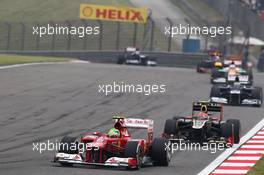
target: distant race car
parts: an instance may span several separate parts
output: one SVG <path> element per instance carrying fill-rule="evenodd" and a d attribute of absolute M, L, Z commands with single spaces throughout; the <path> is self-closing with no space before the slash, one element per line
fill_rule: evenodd
<path fill-rule="evenodd" d="M 211 71 L 219 66 L 219 65 L 222 66 L 222 62 L 220 61 L 214 61 L 210 59 L 206 59 L 208 60 L 204 60 L 199 63 L 198 62 L 197 68 L 197 72 L 200 73 L 211 73 Z"/>
<path fill-rule="evenodd" d="M 218 51 L 213 51 L 215 52 L 210 52 L 208 53 L 209 57 L 208 59 L 202 60 L 202 61 L 198 63 L 197 68 L 197 72 L 200 73 L 210 73 L 212 69 L 219 65 L 220 63 L 222 66 L 222 63 L 220 59 L 221 55 L 222 54 Z"/>
<path fill-rule="evenodd" d="M 170 161 L 170 151 L 165 149 L 166 144 L 168 144 L 169 140 L 161 137 L 153 139 L 153 127 L 154 123 L 153 120 L 148 119 L 126 118 L 118 116 L 113 117 L 115 122 L 114 127 L 106 134 L 98 132 L 87 134 L 79 138 L 70 137 L 66 136 L 61 139 L 59 152 L 55 154 L 54 161 L 65 166 L 72 166 L 73 164 L 90 165 L 116 167 L 125 167 L 129 169 L 139 169 L 142 165 L 152 164 L 156 166 L 168 166 Z M 147 134 L 146 139 L 132 139 L 129 128 L 136 129 L 147 129 Z M 84 151 L 80 151 L 80 146 L 77 145 L 82 145 L 81 148 L 84 148 Z M 73 147 L 66 147 L 70 145 Z"/>
<path fill-rule="evenodd" d="M 229 65 L 227 67 L 223 67 L 219 69 L 213 69 L 211 73 L 211 83 L 214 84 L 222 84 L 231 83 L 235 82 L 236 77 L 239 77 L 239 81 L 243 84 L 247 84 L 249 85 L 253 84 L 253 74 L 251 70 L 245 70 L 233 62 L 232 64 L 226 64 L 225 62 L 225 65 Z"/>
<path fill-rule="evenodd" d="M 239 82 L 236 82 L 232 84 L 222 85 L 215 85 L 211 88 L 210 99 L 214 102 L 233 105 L 249 105 L 256 106 L 260 107 L 262 105 L 262 101 L 263 97 L 262 87 L 254 87 L 250 85 L 244 85 Z"/>
<path fill-rule="evenodd" d="M 236 119 L 228 119 L 227 121 L 223 121 L 223 108 L 222 104 L 217 103 L 213 102 L 193 102 L 192 113 L 190 116 L 177 116 L 171 119 L 167 119 L 164 128 L 164 137 L 169 139 L 173 142 L 180 142 L 178 141 L 203 143 L 207 142 L 228 144 L 230 146 L 239 143 L 240 139 L 240 131 L 241 127 L 240 125 L 240 121 Z"/>
<path fill-rule="evenodd" d="M 140 53 L 139 49 L 134 47 L 127 47 L 124 54 L 118 56 L 117 64 L 137 65 L 148 66 L 157 66 L 157 62 L 155 58 L 151 58 L 148 56 Z"/>

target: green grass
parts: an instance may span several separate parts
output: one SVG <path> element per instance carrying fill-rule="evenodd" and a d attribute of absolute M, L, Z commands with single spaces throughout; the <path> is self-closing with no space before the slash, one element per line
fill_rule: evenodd
<path fill-rule="evenodd" d="M 223 18 L 218 12 L 202 1 L 192 0 L 185 0 L 187 1 L 194 7 L 195 7 L 196 12 L 200 14 L 207 19 L 209 19 L 211 21 L 216 21 L 223 20 Z"/>
<path fill-rule="evenodd" d="M 29 63 L 46 62 L 65 62 L 71 60 L 68 58 L 50 57 L 38 56 L 22 56 L 14 55 L 0 54 L 0 65 L 7 65 L 16 64 Z"/>
<path fill-rule="evenodd" d="M 215 10 L 211 7 L 205 3 L 201 1 L 197 0 L 184 0 L 192 7 L 196 13 L 200 14 L 202 18 L 206 19 L 212 22 L 220 21 L 223 20 L 223 17 Z M 181 9 L 183 13 L 184 13 L 192 18 L 193 17 L 189 15 L 189 12 L 184 9 Z M 170 1 L 176 5 L 180 3 L 182 3 L 177 0 L 172 0 Z"/>
<path fill-rule="evenodd" d="M 264 156 L 263 158 L 259 160 L 255 166 L 246 174 L 248 175 L 263 175 L 264 173 Z"/>

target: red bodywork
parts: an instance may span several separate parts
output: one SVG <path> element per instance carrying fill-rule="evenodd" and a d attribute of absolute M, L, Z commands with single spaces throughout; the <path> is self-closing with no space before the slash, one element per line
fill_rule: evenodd
<path fill-rule="evenodd" d="M 153 139 L 153 121 L 146 119 L 147 120 L 139 119 L 131 119 L 119 118 L 115 120 L 114 128 L 120 130 L 120 137 L 110 137 L 106 134 L 98 132 L 88 133 L 84 136 L 80 138 L 79 143 L 85 146 L 82 153 L 76 154 L 76 158 L 75 156 L 73 161 L 71 157 L 65 159 L 66 156 L 70 156 L 62 153 L 58 153 L 55 157 L 58 162 L 63 162 L 79 164 L 103 165 L 108 166 L 125 166 L 131 168 L 137 168 L 137 159 L 134 157 L 125 157 L 124 155 L 125 147 L 128 141 L 137 141 L 141 149 L 141 157 L 148 155 Z M 147 139 L 132 139 L 128 128 L 147 129 Z"/>

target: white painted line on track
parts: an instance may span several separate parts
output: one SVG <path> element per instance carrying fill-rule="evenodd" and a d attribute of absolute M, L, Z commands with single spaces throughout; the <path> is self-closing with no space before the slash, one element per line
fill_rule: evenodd
<path fill-rule="evenodd" d="M 259 140 L 250 140 L 245 143 L 264 143 L 264 139 L 263 141 Z"/>
<path fill-rule="evenodd" d="M 259 123 L 252 128 L 249 132 L 240 139 L 240 143 L 239 144 L 235 144 L 233 147 L 226 150 L 222 153 L 213 161 L 199 173 L 196 175 L 207 175 L 211 173 L 214 174 L 211 172 L 217 173 L 214 170 L 223 162 L 239 148 L 252 137 L 259 131 L 263 131 L 263 129 L 262 129 L 264 125 L 264 119 L 262 119 Z M 243 174 L 242 172 L 241 174 Z"/>
<path fill-rule="evenodd" d="M 0 70 L 14 68 L 22 67 L 27 66 L 42 65 L 57 64 L 62 63 L 64 62 L 44 62 L 46 63 L 42 62 L 44 63 L 31 63 L 17 64 L 10 65 L 4 66 L 0 66 Z"/>
<path fill-rule="evenodd" d="M 249 157 L 245 156 L 232 156 L 227 159 L 228 160 L 258 160 L 262 157 L 261 156 L 257 157 L 253 157 L 247 156 Z"/>
<path fill-rule="evenodd" d="M 254 136 L 253 139 L 257 139 L 255 138 L 260 139 L 264 139 L 264 136 Z"/>
<path fill-rule="evenodd" d="M 215 170 L 214 173 L 217 174 L 215 173 L 220 174 L 237 174 L 241 175 L 242 174 L 246 174 L 247 172 L 247 170 L 225 170 L 221 169 L 219 170 Z"/>
<path fill-rule="evenodd" d="M 264 154 L 264 151 L 262 150 L 238 150 L 234 153 L 245 154 L 256 154 L 257 153 Z"/>
<path fill-rule="evenodd" d="M 262 148 L 263 150 L 264 146 L 262 145 L 244 145 L 240 148 Z"/>
<path fill-rule="evenodd" d="M 254 166 L 254 163 L 231 163 L 225 162 L 220 165 L 222 166 L 237 166 L 239 167 L 244 166 L 251 166 L 249 167 Z"/>
<path fill-rule="evenodd" d="M 27 66 L 42 65 L 58 64 L 65 63 L 86 63 L 84 64 L 90 63 L 89 61 L 75 60 L 69 60 L 71 61 L 66 62 L 68 61 L 64 62 L 45 62 L 31 63 L 27 63 L 15 64 L 3 66 L 0 66 L 0 70 L 5 69 L 15 68 Z"/>

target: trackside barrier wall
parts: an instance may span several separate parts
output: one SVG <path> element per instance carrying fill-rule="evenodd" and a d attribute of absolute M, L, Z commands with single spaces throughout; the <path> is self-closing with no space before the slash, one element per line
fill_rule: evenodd
<path fill-rule="evenodd" d="M 52 56 L 61 57 L 76 58 L 81 60 L 85 60 L 96 63 L 116 63 L 118 55 L 122 54 L 124 52 L 110 51 L 88 51 L 90 52 L 84 51 L 58 51 L 54 52 L 48 51 L 29 51 L 13 52 L 9 51 L 11 52 L 0 52 L 0 53 L 11 54 L 27 55 L 42 56 Z M 158 64 L 162 66 L 178 67 L 182 67 L 191 68 L 196 67 L 197 63 L 201 61 L 202 59 L 206 59 L 208 55 L 204 54 L 197 54 L 179 53 L 157 52 L 143 52 L 143 53 L 148 55 L 157 59 Z"/>

